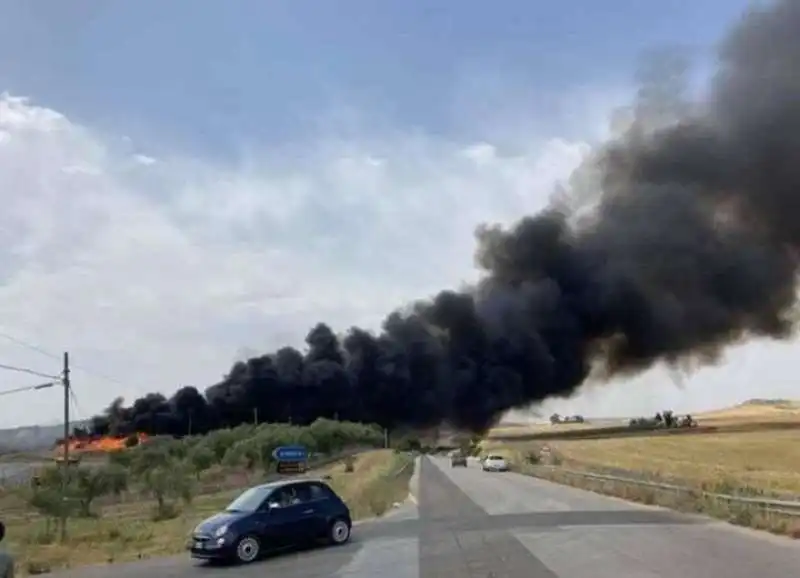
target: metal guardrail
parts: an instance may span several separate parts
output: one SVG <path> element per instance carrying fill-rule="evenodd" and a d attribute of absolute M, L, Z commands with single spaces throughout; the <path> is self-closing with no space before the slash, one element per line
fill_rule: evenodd
<path fill-rule="evenodd" d="M 774 500 L 762 498 L 739 496 L 710 492 L 694 488 L 658 482 L 654 482 L 630 477 L 624 477 L 565 469 L 557 466 L 535 466 L 539 468 L 546 467 L 553 471 L 558 471 L 570 475 L 601 481 L 607 481 L 673 492 L 698 495 L 709 499 L 736 505 L 756 507 L 769 512 L 794 517 L 800 517 L 800 501 Z"/>

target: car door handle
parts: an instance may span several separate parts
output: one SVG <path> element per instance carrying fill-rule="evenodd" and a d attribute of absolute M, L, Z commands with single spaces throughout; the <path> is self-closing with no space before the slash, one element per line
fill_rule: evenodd
<path fill-rule="evenodd" d="M 311 508 L 304 511 L 303 510 L 303 514 L 310 514 L 314 513 L 315 510 L 312 508 Z"/>

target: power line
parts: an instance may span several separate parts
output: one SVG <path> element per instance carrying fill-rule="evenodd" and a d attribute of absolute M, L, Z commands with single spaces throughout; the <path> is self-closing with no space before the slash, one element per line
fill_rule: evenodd
<path fill-rule="evenodd" d="M 4 332 L 0 331 L 0 337 L 48 357 L 58 361 L 62 360 L 61 355 L 57 355 L 36 345 Z M 92 370 L 77 364 L 71 363 L 71 368 L 82 371 L 87 374 L 97 377 L 124 387 L 129 387 L 125 383 L 113 377 L 94 370 Z"/>
<path fill-rule="evenodd" d="M 48 388 L 54 386 L 56 382 L 47 382 L 49 383 L 38 384 L 36 385 L 19 387 L 7 390 L 0 391 L 0 396 L 5 395 L 26 391 L 36 390 Z"/>
<path fill-rule="evenodd" d="M 77 395 L 76 395 L 72 386 L 68 390 L 70 398 L 75 409 L 75 414 L 80 417 L 77 419 L 84 419 L 87 415 L 82 409 L 78 401 Z"/>
<path fill-rule="evenodd" d="M 59 376 L 57 376 L 40 372 L 26 368 L 16 366 L 8 365 L 0 363 L 0 369 L 19 372 L 28 374 L 49 379 L 59 379 Z"/>
<path fill-rule="evenodd" d="M 4 332 L 0 332 L 0 337 L 4 338 L 17 344 L 37 352 L 46 356 L 60 361 L 61 358 L 33 344 L 27 342 L 8 334 Z"/>

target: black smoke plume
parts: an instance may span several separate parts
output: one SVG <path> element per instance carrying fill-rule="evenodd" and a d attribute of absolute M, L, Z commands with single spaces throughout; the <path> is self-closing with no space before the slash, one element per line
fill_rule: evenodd
<path fill-rule="evenodd" d="M 378 336 L 353 327 L 340 342 L 330 327 L 320 323 L 308 333 L 306 354 L 290 347 L 234 365 L 227 378 L 201 395 L 194 387 L 184 387 L 170 399 L 155 393 L 138 400 L 128 409 L 118 403 L 94 421 L 97 434 L 109 429 L 181 434 L 254 420 L 308 423 L 318 417 L 368 421 L 388 426 L 430 426 L 444 421 L 477 432 L 493 424 L 505 410 L 575 393 L 590 374 L 608 378 L 643 371 L 658 362 L 714 362 L 726 346 L 753 337 L 787 338 L 792 334 L 800 239 L 800 3 L 788 0 L 748 12 L 720 46 L 718 71 L 704 100 L 680 104 L 655 127 L 647 96 L 659 93 L 644 86 L 630 127 L 601 147 L 582 170 L 595 174 L 595 205 L 581 218 L 557 202 L 540 214 L 524 218 L 512 228 L 480 227 L 476 262 L 486 275 L 470 292 L 443 291 L 432 299 L 388 315 Z"/>

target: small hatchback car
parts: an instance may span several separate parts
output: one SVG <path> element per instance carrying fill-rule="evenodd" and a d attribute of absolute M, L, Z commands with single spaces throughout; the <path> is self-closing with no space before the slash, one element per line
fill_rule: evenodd
<path fill-rule="evenodd" d="M 482 464 L 483 471 L 504 472 L 509 471 L 509 465 L 505 458 L 501 456 L 497 455 L 490 455 L 486 457 Z"/>
<path fill-rule="evenodd" d="M 192 532 L 188 549 L 193 558 L 248 563 L 255 561 L 266 551 L 282 550 L 323 540 L 335 545 L 345 544 L 350 538 L 352 524 L 350 512 L 347 506 L 331 487 L 322 480 L 302 479 L 276 482 L 255 486 L 245 491 L 221 512 L 201 522 Z"/>

